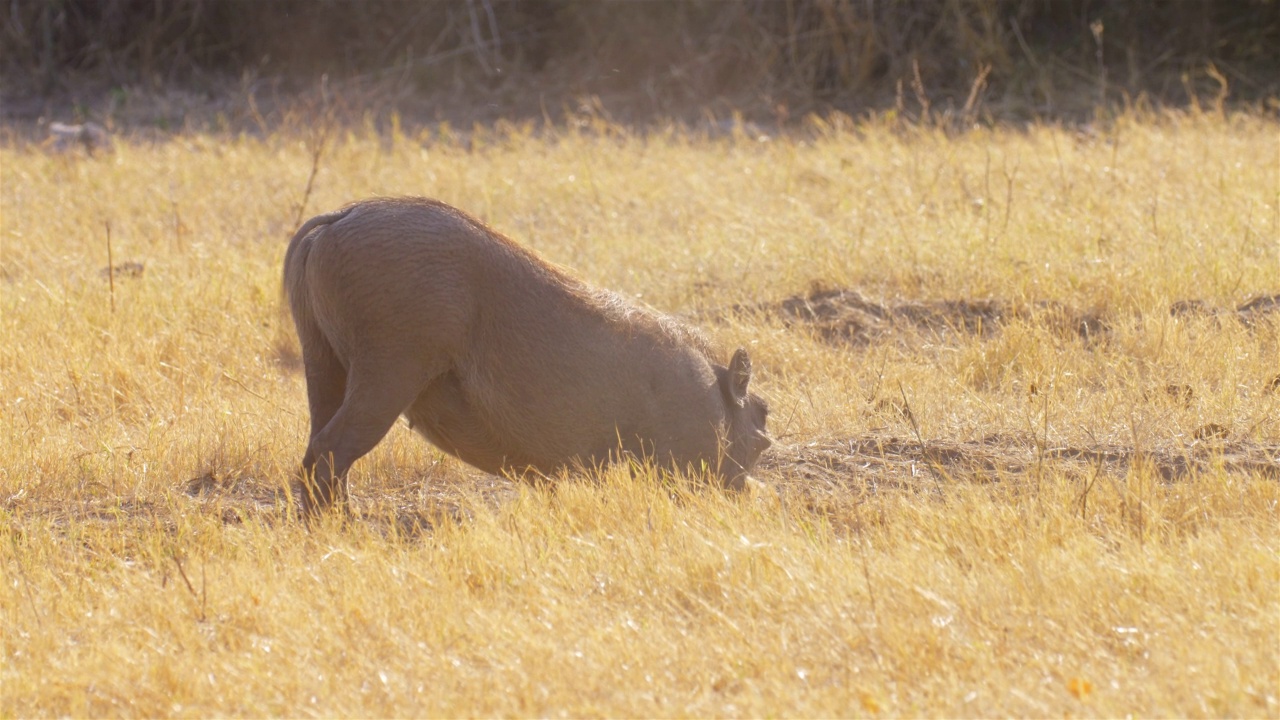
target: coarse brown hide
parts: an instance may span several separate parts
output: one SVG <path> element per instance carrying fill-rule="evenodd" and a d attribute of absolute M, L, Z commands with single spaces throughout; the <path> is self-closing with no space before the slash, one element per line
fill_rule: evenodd
<path fill-rule="evenodd" d="M 346 470 L 383 438 L 400 415 L 437 447 L 489 473 L 550 474 L 567 467 L 593 467 L 625 457 L 645 458 L 667 468 L 710 472 L 737 488 L 770 443 L 765 430 L 768 403 L 748 390 L 752 365 L 745 350 L 737 349 L 727 367 L 715 363 L 707 343 L 693 330 L 671 318 L 579 281 L 463 212 L 438 201 L 417 198 L 366 200 L 307 221 L 291 239 L 284 262 L 284 286 L 301 344 L 311 417 L 310 441 L 303 460 L 303 510 L 309 512 L 346 498 Z"/>

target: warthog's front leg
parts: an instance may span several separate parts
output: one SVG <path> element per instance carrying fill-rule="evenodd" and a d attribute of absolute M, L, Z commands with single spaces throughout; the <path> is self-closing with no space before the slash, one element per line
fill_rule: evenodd
<path fill-rule="evenodd" d="M 406 404 L 394 388 L 376 388 L 363 392 L 354 383 L 345 401 L 326 426 L 312 439 L 304 460 L 302 505 L 304 514 L 308 515 L 332 505 L 336 501 L 344 505 L 347 497 L 346 473 L 355 461 L 370 451 L 387 434 Z"/>
<path fill-rule="evenodd" d="M 352 464 L 379 443 L 425 385 L 421 370 L 415 367 L 405 368 L 373 367 L 353 365 L 346 377 L 346 390 L 341 406 L 323 428 L 312 438 L 304 459 L 302 505 L 304 515 L 310 515 L 337 502 L 346 503 L 346 474 Z"/>

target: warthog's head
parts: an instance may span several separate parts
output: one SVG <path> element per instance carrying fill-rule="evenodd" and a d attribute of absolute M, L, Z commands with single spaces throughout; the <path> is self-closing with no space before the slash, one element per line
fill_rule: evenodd
<path fill-rule="evenodd" d="M 745 349 L 738 348 L 726 368 L 716 367 L 718 382 L 726 404 L 725 442 L 724 455 L 721 460 L 720 469 L 730 488 L 743 489 L 747 475 L 754 467 L 763 451 L 773 444 L 765 432 L 768 413 L 768 402 L 748 390 L 752 369 L 751 361 Z"/>

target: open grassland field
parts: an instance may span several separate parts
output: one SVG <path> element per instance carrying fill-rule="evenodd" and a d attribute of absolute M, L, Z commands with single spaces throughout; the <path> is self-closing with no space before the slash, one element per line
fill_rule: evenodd
<path fill-rule="evenodd" d="M 10 141 L 0 158 L 0 715 L 575 716 L 1280 716 L 1280 124 L 1256 115 L 1125 115 L 1094 127 L 947 132 L 874 123 L 819 123 L 794 138 L 626 132 L 603 124 L 548 133 L 513 127 L 458 138 L 338 129 L 321 149 L 306 129 L 259 139 L 184 135 L 158 144 L 117 138 L 114 151 L 90 156 Z M 745 344 L 756 362 L 755 389 L 771 401 L 774 438 L 749 492 L 736 495 L 636 467 L 534 487 L 482 474 L 434 450 L 401 424 L 352 471 L 353 518 L 308 528 L 292 517 L 289 488 L 306 443 L 306 399 L 291 322 L 280 306 L 280 267 L 319 150 L 304 218 L 370 195 L 428 195 L 459 206 L 581 276 L 696 324 L 727 351 Z"/>

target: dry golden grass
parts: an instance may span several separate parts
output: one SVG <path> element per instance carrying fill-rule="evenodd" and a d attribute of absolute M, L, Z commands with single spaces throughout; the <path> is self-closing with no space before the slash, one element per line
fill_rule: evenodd
<path fill-rule="evenodd" d="M 307 530 L 289 518 L 286 490 L 305 445 L 305 398 L 288 321 L 279 308 L 279 266 L 312 165 L 305 139 L 184 137 L 156 145 L 119 140 L 110 156 L 51 155 L 32 145 L 0 149 L 0 715 L 575 716 L 1280 716 L 1280 311 L 1280 165 L 1280 125 L 1258 116 L 1126 116 L 1094 129 L 975 130 L 958 136 L 873 123 L 820 125 L 804 139 L 698 138 L 675 131 L 640 137 L 603 126 L 541 138 L 515 127 L 452 142 L 344 130 L 324 152 L 306 215 L 373 194 L 425 194 L 456 204 L 593 281 L 690 319 L 727 347 L 750 346 L 779 441 L 757 475 L 765 486 L 741 497 L 625 469 L 536 489 L 485 476 L 441 455 L 400 426 L 352 472 L 355 519 Z M 114 278 L 105 277 L 109 224 Z"/>

